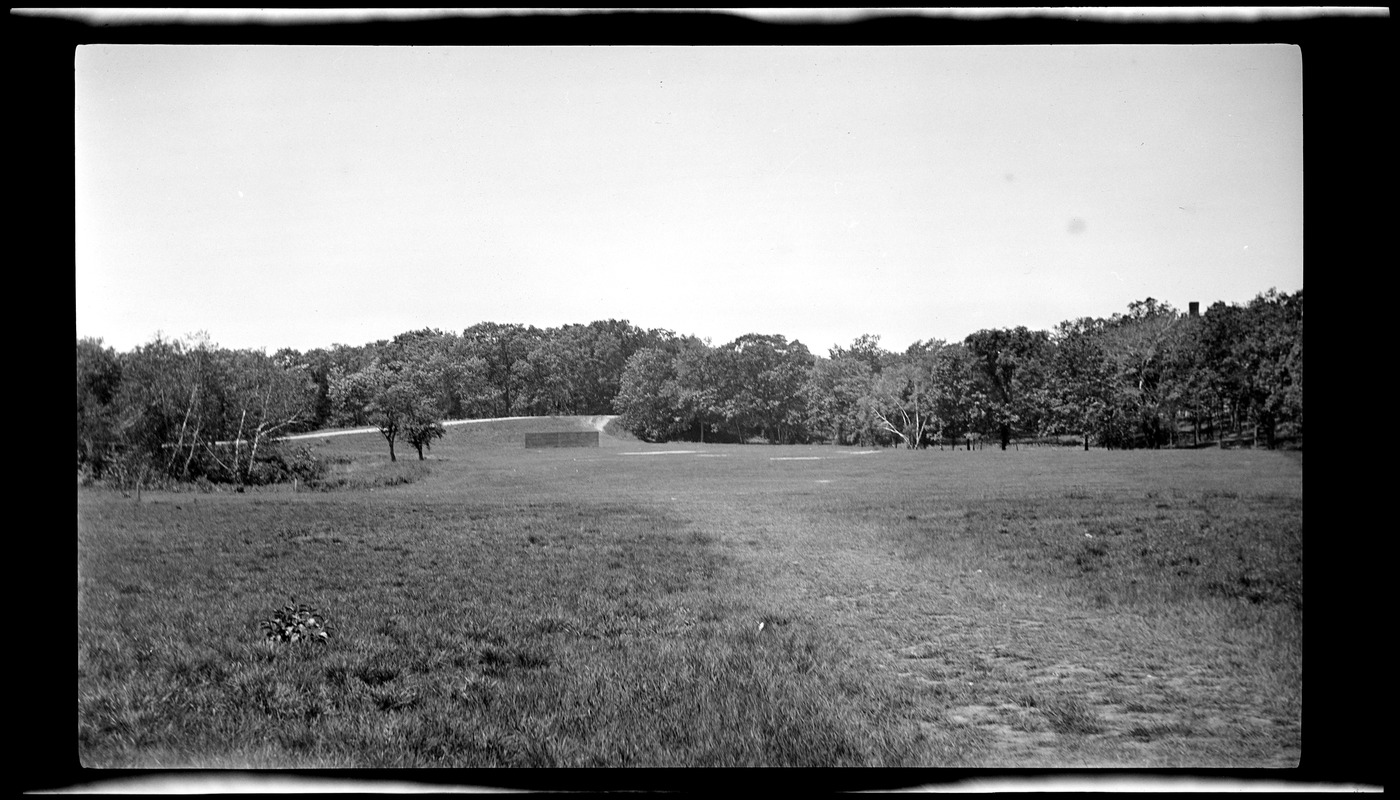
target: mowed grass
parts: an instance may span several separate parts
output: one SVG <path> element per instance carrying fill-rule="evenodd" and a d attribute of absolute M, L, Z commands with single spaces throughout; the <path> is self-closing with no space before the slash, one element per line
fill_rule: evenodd
<path fill-rule="evenodd" d="M 322 493 L 146 494 L 142 503 L 99 491 L 79 493 L 79 753 L 84 766 L 251 768 L 574 766 L 1295 766 L 1300 758 L 1302 595 L 1301 463 L 1280 453 L 1241 451 L 863 451 L 852 448 L 647 444 L 603 434 L 599 448 L 526 451 L 522 432 L 527 426 L 592 427 L 593 421 L 530 422 L 451 426 L 412 483 Z M 262 643 L 257 623 L 294 596 L 323 610 L 332 636 L 325 646 Z M 315 445 L 371 472 L 389 462 L 382 437 L 329 437 Z"/>

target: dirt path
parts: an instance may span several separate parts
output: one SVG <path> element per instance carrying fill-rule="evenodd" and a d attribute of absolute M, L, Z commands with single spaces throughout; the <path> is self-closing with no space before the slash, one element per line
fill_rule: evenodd
<path fill-rule="evenodd" d="M 963 736 L 977 752 L 969 757 L 978 767 L 1101 766 L 1127 767 L 1233 765 L 1296 767 L 1301 756 L 1299 723 L 1259 694 L 1265 683 L 1246 680 L 1237 665 L 1250 658 L 1250 643 L 1221 631 L 1198 631 L 1192 619 L 1120 609 L 1096 610 L 999 571 L 995 564 L 951 564 L 909 560 L 878 526 L 829 525 L 816 518 L 777 513 L 754 514 L 752 506 L 728 516 L 703 503 L 695 508 L 701 526 L 718 535 L 762 607 L 779 616 L 835 628 L 870 659 L 872 667 L 913 688 L 920 700 L 917 721 L 934 736 Z"/>
<path fill-rule="evenodd" d="M 324 438 L 328 437 L 370 433 L 379 433 L 379 429 L 374 427 L 362 427 L 364 428 L 340 429 L 279 437 L 277 441 L 289 441 Z M 461 420 L 451 420 L 443 422 L 444 427 L 450 427 L 462 425 L 499 422 L 517 420 L 532 419 L 534 417 L 514 416 L 509 417 Z M 597 430 L 602 432 L 607 423 L 616 417 L 616 415 L 598 415 L 579 418 L 585 419 Z"/>

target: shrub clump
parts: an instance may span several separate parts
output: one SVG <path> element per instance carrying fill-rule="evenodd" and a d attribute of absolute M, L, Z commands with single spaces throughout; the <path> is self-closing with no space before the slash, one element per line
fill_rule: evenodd
<path fill-rule="evenodd" d="M 303 603 L 297 604 L 287 603 L 270 618 L 260 621 L 260 627 L 266 639 L 275 642 L 296 642 L 301 641 L 326 642 L 329 637 L 324 618 L 315 607 Z"/>
<path fill-rule="evenodd" d="M 289 482 L 295 479 L 303 484 L 314 484 L 327 473 L 327 464 L 314 454 L 309 447 L 303 446 L 298 448 L 272 447 L 250 465 L 243 476 L 226 475 L 218 476 L 234 483 L 241 478 L 243 483 L 258 486 Z"/>

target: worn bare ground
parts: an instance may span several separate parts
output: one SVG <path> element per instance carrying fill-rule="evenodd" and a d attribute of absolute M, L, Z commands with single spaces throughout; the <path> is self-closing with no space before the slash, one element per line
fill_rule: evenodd
<path fill-rule="evenodd" d="M 1257 641 L 1238 629 L 1202 625 L 1201 611 L 1095 609 L 1070 597 L 1049 595 L 985 563 L 944 564 L 908 558 L 873 525 L 862 529 L 772 512 L 755 518 L 752 504 L 724 519 L 706 502 L 707 526 L 720 537 L 763 600 L 798 623 L 840 630 L 879 671 L 917 689 L 923 724 L 933 736 L 957 730 L 977 746 L 966 758 L 974 766 L 1047 767 L 1100 766 L 1134 767 L 1205 766 L 1296 767 L 1302 754 L 1298 698 L 1276 694 L 1277 677 L 1250 668 Z"/>

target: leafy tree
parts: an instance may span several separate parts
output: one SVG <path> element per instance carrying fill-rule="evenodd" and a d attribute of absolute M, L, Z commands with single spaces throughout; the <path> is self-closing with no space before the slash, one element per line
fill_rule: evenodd
<path fill-rule="evenodd" d="M 880 335 L 863 334 L 854 340 L 848 348 L 833 347 L 828 353 L 833 360 L 840 358 L 851 358 L 863 362 L 869 369 L 871 375 L 878 375 L 890 358 L 894 355 L 880 346 Z"/>
<path fill-rule="evenodd" d="M 328 387 L 325 382 L 323 355 L 326 351 L 318 349 L 304 354 L 292 348 L 281 348 L 274 353 L 272 360 L 280 368 L 286 370 L 299 369 L 311 382 L 315 394 L 308 412 L 286 429 L 285 433 L 300 433 L 318 430 L 329 424 L 332 414 L 328 394 Z"/>
<path fill-rule="evenodd" d="M 742 438 L 757 432 L 771 443 L 801 440 L 805 435 L 803 424 L 806 410 L 802 390 L 813 359 L 806 346 L 797 341 L 789 342 L 781 335 L 746 334 L 717 350 L 717 368 L 719 412 L 731 429 Z"/>
<path fill-rule="evenodd" d="M 462 400 L 457 391 L 457 355 L 461 347 L 458 337 L 454 334 L 426 328 L 398 334 L 392 341 L 381 344 L 377 349 L 377 355 L 385 362 L 410 364 L 423 373 L 420 377 L 425 381 L 420 388 L 428 392 L 439 419 L 462 415 Z"/>
<path fill-rule="evenodd" d="M 985 422 L 999 434 L 1001 449 L 1008 448 L 1013 430 L 1035 431 L 1043 406 L 1044 366 L 1050 352 L 1049 334 L 1043 331 L 1031 331 L 1021 326 L 1016 328 L 982 330 L 968 336 L 964 342 L 978 366 L 977 374 L 983 386 L 987 400 Z"/>
<path fill-rule="evenodd" d="M 1275 447 L 1277 430 L 1281 422 L 1300 423 L 1302 414 L 1301 370 L 1302 360 L 1302 291 L 1290 295 L 1270 289 L 1243 307 L 1222 308 L 1219 303 L 1207 313 L 1208 347 L 1221 356 L 1216 376 L 1222 394 L 1228 397 L 1264 438 L 1266 447 Z M 1237 416 L 1237 425 L 1244 421 Z"/>
<path fill-rule="evenodd" d="M 224 350 L 212 344 L 206 333 L 182 340 L 156 339 L 119 356 L 90 342 L 79 344 L 79 443 L 90 464 L 99 460 L 98 474 L 115 468 L 119 484 L 133 485 L 139 490 L 146 480 L 161 475 L 177 479 L 249 480 L 260 456 L 269 455 L 277 438 L 314 414 L 315 384 L 293 353 L 282 352 L 272 358 L 261 352 Z"/>
<path fill-rule="evenodd" d="M 1175 416 L 1189 420 L 1192 430 L 1192 446 L 1200 445 L 1203 418 L 1207 417 L 1211 403 L 1211 393 L 1201 344 L 1203 325 L 1201 317 L 1186 316 L 1181 319 L 1177 333 L 1164 354 L 1164 381 L 1166 399 Z"/>
<path fill-rule="evenodd" d="M 445 436 L 445 428 L 442 423 L 436 420 L 427 421 L 422 420 L 405 424 L 404 433 L 405 439 L 414 447 L 420 460 L 425 460 L 424 449 L 431 449 L 431 441 Z"/>
<path fill-rule="evenodd" d="M 203 465 L 197 461 L 205 452 L 204 442 L 219 432 L 218 382 L 210 355 L 212 348 L 206 337 L 196 337 L 187 342 L 167 339 L 158 334 L 152 342 L 136 347 L 122 358 L 122 380 L 116 401 L 120 416 L 113 430 L 116 435 L 116 449 L 128 463 L 141 465 L 125 470 L 141 479 L 156 473 L 189 477 Z"/>
<path fill-rule="evenodd" d="M 1283 382 L 1282 393 L 1279 399 L 1282 409 L 1281 415 L 1295 425 L 1297 433 L 1301 434 L 1303 425 L 1303 331 L 1302 294 L 1301 289 L 1295 296 L 1297 304 L 1296 337 L 1281 365 Z"/>
<path fill-rule="evenodd" d="M 636 352 L 628 361 L 614 406 L 619 415 L 619 425 L 646 441 L 666 441 L 677 435 L 682 428 L 683 415 L 678 392 L 673 356 L 661 349 L 647 348 Z"/>
<path fill-rule="evenodd" d="M 249 350 L 218 350 L 211 354 L 217 365 L 220 401 L 223 418 L 215 429 L 228 439 L 226 445 L 206 438 L 202 442 L 211 460 L 241 483 L 263 482 L 254 475 L 260 451 L 265 455 L 268 447 L 279 437 L 296 428 L 299 423 L 314 416 L 317 388 L 307 368 L 296 361 L 271 357 L 262 352 Z"/>
<path fill-rule="evenodd" d="M 494 394 L 494 416 L 508 416 L 519 410 L 518 403 L 525 375 L 529 368 L 528 355 L 542 334 L 538 329 L 517 324 L 506 324 L 483 322 L 466 329 L 463 334 L 463 349 L 467 358 L 480 358 L 485 367 L 485 377 Z"/>
<path fill-rule="evenodd" d="M 1054 347 L 1049 382 L 1050 411 L 1047 428 L 1052 433 L 1071 433 L 1081 437 L 1084 449 L 1088 451 L 1092 438 L 1106 443 L 1116 405 L 1117 373 L 1104 341 L 1105 320 L 1086 317 L 1061 323 L 1056 329 L 1053 338 Z"/>
<path fill-rule="evenodd" d="M 1203 316 L 1200 346 L 1209 389 L 1216 402 L 1216 413 L 1227 424 L 1217 426 L 1218 433 L 1229 430 L 1239 435 L 1247 409 L 1248 365 L 1238 345 L 1248 335 L 1244 309 L 1237 305 L 1218 302 L 1212 305 Z"/>
<path fill-rule="evenodd" d="M 521 397 L 512 404 L 517 413 L 536 414 L 611 414 L 629 358 L 642 348 L 665 347 L 675 336 L 666 331 L 644 331 L 623 320 L 609 319 L 536 331 L 531 346 L 519 371 Z"/>
<path fill-rule="evenodd" d="M 1121 417 L 1128 422 L 1132 432 L 1121 443 L 1128 444 L 1138 441 L 1157 448 L 1175 436 L 1176 418 L 1175 397 L 1180 393 L 1172 391 L 1170 365 L 1187 326 L 1183 322 L 1184 317 L 1168 304 L 1150 298 L 1130 304 L 1128 315 L 1115 315 L 1102 329 L 1102 339 L 1105 349 L 1116 369 L 1117 391 L 1115 395 Z"/>
<path fill-rule="evenodd" d="M 833 347 L 830 358 L 818 358 L 809 374 L 805 390 L 807 405 L 807 428 L 814 436 L 840 444 L 857 441 L 869 431 L 871 426 L 867 409 L 863 403 L 873 390 L 874 375 L 867 361 L 853 356 Z"/>
<path fill-rule="evenodd" d="M 1273 448 L 1276 444 L 1277 427 L 1281 423 L 1289 423 L 1301 430 L 1303 406 L 1302 379 L 1303 354 L 1302 337 L 1303 315 L 1303 290 L 1290 295 L 1271 289 L 1250 303 L 1259 319 L 1260 400 L 1258 416 L 1266 437 L 1266 447 Z"/>
<path fill-rule="evenodd" d="M 495 415 L 498 392 L 491 384 L 488 375 L 489 366 L 484 358 L 465 354 L 459 350 L 450 365 L 448 374 L 452 383 L 452 391 L 463 418 L 485 418 Z"/>
<path fill-rule="evenodd" d="M 308 430 L 315 430 L 338 423 L 356 426 L 367 426 L 369 421 L 364 418 L 344 420 L 333 404 L 330 394 L 331 374 L 338 370 L 343 375 L 361 370 L 373 360 L 375 353 L 374 346 L 356 347 L 338 343 L 329 348 L 316 348 L 301 355 L 297 361 L 305 367 L 308 375 L 316 385 L 316 397 L 313 414 L 301 428 Z"/>
<path fill-rule="evenodd" d="M 401 435 L 418 449 L 419 457 L 423 458 L 423 448 L 439 435 L 439 408 L 435 400 L 434 390 L 440 381 L 427 364 L 397 360 L 384 363 L 377 361 L 360 371 L 347 375 L 336 373 L 332 377 L 331 394 L 336 407 L 347 417 L 364 417 L 379 430 L 389 445 L 391 461 L 396 461 L 395 442 Z"/>
<path fill-rule="evenodd" d="M 574 365 L 582 358 L 574 346 L 578 342 L 561 335 L 550 335 L 548 331 L 528 353 L 520 370 L 520 387 L 514 410 L 527 415 L 554 415 L 574 413 L 576 393 Z"/>
<path fill-rule="evenodd" d="M 675 338 L 663 340 L 659 348 L 667 352 L 674 352 L 673 361 L 675 372 L 675 402 L 685 431 L 703 443 L 707 432 L 714 438 L 714 427 L 723 418 L 719 407 L 719 392 L 717 384 L 718 365 L 716 353 L 707 343 L 692 336 L 681 339 Z"/>
<path fill-rule="evenodd" d="M 104 347 L 101 339 L 83 338 L 77 340 L 77 464 L 79 469 L 86 469 L 99 478 L 105 470 L 112 451 L 119 410 L 115 402 L 122 383 L 122 367 L 120 358 L 112 347 Z"/>
<path fill-rule="evenodd" d="M 566 326 L 558 335 L 566 358 L 561 364 L 571 387 L 570 414 L 605 414 L 611 412 L 613 398 L 617 396 L 628 361 L 639 349 L 661 345 L 660 340 L 623 320 L 608 319 L 591 322 L 587 325 Z"/>
<path fill-rule="evenodd" d="M 936 408 L 937 397 L 936 380 L 934 369 L 938 354 L 938 348 L 915 350 L 893 360 L 875 377 L 867 399 L 866 407 L 879 429 L 897 438 L 909 448 L 920 447 L 941 428 Z"/>
<path fill-rule="evenodd" d="M 974 355 L 963 342 L 947 344 L 940 349 L 932 367 L 932 379 L 934 390 L 933 412 L 939 422 L 941 439 L 957 442 L 982 429 L 988 402 L 979 377 L 977 361 Z M 967 438 L 969 449 L 972 441 Z"/>

